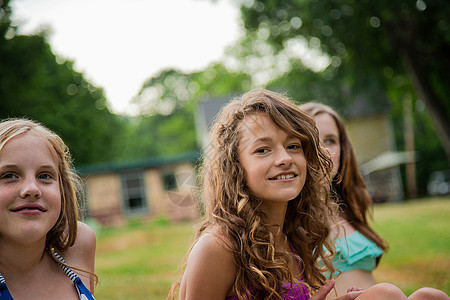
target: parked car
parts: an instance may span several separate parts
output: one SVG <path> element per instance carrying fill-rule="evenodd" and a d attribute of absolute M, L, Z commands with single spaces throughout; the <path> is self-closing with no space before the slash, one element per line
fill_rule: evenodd
<path fill-rule="evenodd" d="M 440 195 L 446 195 L 450 194 L 450 169 L 448 170 L 436 171 L 431 174 L 428 182 L 427 189 L 429 194 L 433 196 Z"/>

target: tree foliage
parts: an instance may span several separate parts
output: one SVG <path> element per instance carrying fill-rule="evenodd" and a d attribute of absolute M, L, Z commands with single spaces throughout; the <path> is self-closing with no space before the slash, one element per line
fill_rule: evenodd
<path fill-rule="evenodd" d="M 381 106 L 388 100 L 390 106 L 397 144 L 397 149 L 403 150 L 403 99 L 412 96 L 416 108 L 413 113 L 416 150 L 419 154 L 417 168 L 419 191 L 425 194 L 427 181 L 431 171 L 447 168 L 450 158 L 450 103 L 447 98 L 450 91 L 449 75 L 450 61 L 448 54 L 450 50 L 450 2 L 441 0 L 429 1 L 389 1 L 385 0 L 377 1 L 362 0 L 304 1 L 295 0 L 277 1 L 255 1 L 243 1 L 241 9 L 243 22 L 247 32 L 246 36 L 254 35 L 270 46 L 275 54 L 284 51 L 294 43 L 302 43 L 310 49 L 316 49 L 319 54 L 328 56 L 329 64 L 325 69 L 314 72 L 305 67 L 305 63 L 298 58 L 291 58 L 289 70 L 268 84 L 268 88 L 285 90 L 296 99 L 321 101 L 332 105 L 345 115 L 356 102 L 364 101 L 372 107 Z M 426 111 L 422 108 L 425 102 Z"/>
<path fill-rule="evenodd" d="M 200 146 L 197 141 L 195 115 L 198 101 L 209 100 L 222 97 L 231 97 L 236 93 L 241 93 L 249 88 L 250 80 L 249 76 L 243 73 L 231 73 L 222 63 L 216 63 L 198 72 L 186 73 L 173 69 L 163 70 L 157 75 L 148 79 L 144 84 L 140 92 L 133 101 L 139 108 L 141 115 L 134 119 L 134 129 L 127 139 L 125 151 L 121 157 L 129 156 L 142 157 L 144 156 L 168 154 L 197 150 Z"/>
<path fill-rule="evenodd" d="M 365 0 L 359 1 L 348 0 L 312 1 L 288 0 L 284 1 L 256 1 L 244 2 L 241 9 L 245 27 L 248 32 L 255 32 L 265 37 L 267 43 L 279 51 L 285 47 L 289 41 L 300 37 L 305 39 L 311 48 L 319 48 L 331 58 L 330 66 L 323 72 L 328 78 L 339 76 L 342 88 L 336 91 L 352 91 L 351 95 L 367 92 L 366 87 L 372 87 L 372 90 L 386 91 L 395 87 L 395 79 L 400 78 L 407 78 L 418 96 L 425 102 L 449 159 L 450 159 L 450 122 L 448 117 L 450 113 L 450 104 L 447 98 L 450 87 L 448 72 L 450 65 L 450 26 L 449 22 L 450 10 L 450 3 L 444 0 L 422 1 L 390 1 L 386 0 L 376 1 Z"/>
<path fill-rule="evenodd" d="M 389 99 L 397 140 L 397 148 L 402 151 L 402 133 L 403 99 L 414 94 L 416 147 L 419 151 L 418 178 L 423 190 L 430 171 L 449 167 L 443 147 L 450 131 L 441 132 L 440 127 L 449 128 L 450 103 L 446 98 L 450 88 L 448 72 L 450 65 L 448 53 L 450 40 L 449 27 L 450 4 L 443 0 L 425 1 L 352 0 L 312 1 L 295 0 L 275 1 L 242 1 L 242 18 L 246 31 L 245 36 L 228 50 L 224 60 L 210 65 L 202 70 L 188 73 L 168 68 L 149 78 L 133 101 L 142 114 L 136 117 L 118 116 L 110 113 L 102 90 L 89 83 L 82 74 L 75 71 L 72 63 L 55 56 L 48 45 L 45 32 L 31 36 L 18 36 L 11 25 L 9 0 L 2 2 L 0 14 L 0 118 L 22 116 L 40 121 L 61 135 L 73 152 L 77 165 L 114 160 L 127 160 L 154 155 L 173 154 L 197 149 L 195 115 L 197 102 L 217 98 L 230 98 L 256 87 L 265 87 L 283 92 L 300 101 L 315 100 L 331 104 L 345 114 L 359 101 L 368 102 L 370 107 L 384 107 Z M 433 128 L 437 128 L 443 142 L 439 141 Z M 423 110 L 421 103 L 425 103 L 427 110 Z"/>
<path fill-rule="evenodd" d="M 0 119 L 16 117 L 24 117 L 39 121 L 59 134 L 68 145 L 74 157 L 76 164 L 83 164 L 109 160 L 113 158 L 116 145 L 116 135 L 121 133 L 119 121 L 116 116 L 110 113 L 102 90 L 95 87 L 85 80 L 82 73 L 75 72 L 72 61 L 63 61 L 55 56 L 46 40 L 45 32 L 36 35 L 26 36 L 15 35 L 15 28 L 11 27 L 9 17 L 10 11 L 8 1 L 4 1 L 0 11 Z"/>

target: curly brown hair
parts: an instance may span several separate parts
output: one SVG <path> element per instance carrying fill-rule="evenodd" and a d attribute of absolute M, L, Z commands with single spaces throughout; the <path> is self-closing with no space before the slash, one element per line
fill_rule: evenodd
<path fill-rule="evenodd" d="M 300 194 L 294 199 L 289 201 L 283 227 L 286 237 L 291 243 L 302 266 L 304 284 L 314 291 L 326 282 L 325 271 L 334 271 L 330 258 L 334 253 L 334 249 L 328 237 L 330 230 L 328 221 L 333 212 L 333 208 L 325 181 L 329 180 L 328 175 L 331 169 L 331 160 L 319 146 L 318 132 L 313 121 L 308 115 L 297 108 L 288 98 L 277 93 L 265 90 L 254 90 L 232 100 L 219 113 L 211 130 L 209 147 L 204 151 L 203 164 L 201 169 L 205 218 L 197 230 L 195 240 L 188 253 L 202 235 L 212 229 L 217 231 L 233 254 L 237 272 L 232 291 L 240 298 L 247 298 L 250 291 L 252 299 L 280 299 L 283 292 L 281 285 L 286 281 L 295 282 L 287 264 L 292 254 L 279 252 L 275 247 L 275 237 L 267 221 L 266 215 L 259 209 L 262 199 L 258 197 L 248 188 L 245 178 L 245 172 L 239 160 L 238 149 L 242 131 L 241 127 L 245 118 L 258 113 L 264 113 L 278 126 L 287 133 L 300 139 L 307 163 L 307 172 L 305 184 Z M 179 281 L 172 286 L 171 293 L 172 297 L 179 286 Z"/>
<path fill-rule="evenodd" d="M 58 163 L 58 178 L 61 197 L 61 211 L 58 219 L 56 223 L 47 234 L 46 239 L 45 249 L 53 259 L 52 248 L 59 252 L 63 252 L 73 245 L 77 236 L 77 229 L 78 209 L 77 197 L 81 192 L 81 182 L 78 176 L 72 170 L 72 160 L 68 148 L 59 136 L 36 121 L 25 119 L 8 119 L 0 122 L 0 151 L 8 141 L 16 137 L 25 133 L 31 133 L 40 137 L 48 143 Z"/>
<path fill-rule="evenodd" d="M 374 242 L 385 251 L 389 248 L 388 244 L 372 229 L 368 222 L 368 218 L 372 217 L 371 212 L 373 208 L 373 200 L 366 188 L 365 183 L 359 170 L 354 150 L 342 119 L 332 108 L 323 104 L 313 102 L 309 102 L 298 106 L 313 117 L 320 114 L 325 113 L 329 114 L 334 120 L 338 130 L 341 148 L 339 169 L 332 181 L 333 193 L 332 192 L 333 199 L 339 206 L 343 218 L 365 236 Z M 381 257 L 377 257 L 377 264 L 378 262 Z"/>

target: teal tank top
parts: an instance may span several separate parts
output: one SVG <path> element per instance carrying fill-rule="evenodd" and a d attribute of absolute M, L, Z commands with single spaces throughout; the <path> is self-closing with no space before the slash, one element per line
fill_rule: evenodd
<path fill-rule="evenodd" d="M 383 250 L 372 241 L 357 231 L 344 238 L 338 238 L 334 240 L 336 248 L 336 255 L 332 261 L 334 266 L 343 273 L 347 271 L 358 269 L 372 272 L 376 266 L 376 259 L 383 254 Z M 336 272 L 333 276 L 333 277 L 340 273 Z"/>

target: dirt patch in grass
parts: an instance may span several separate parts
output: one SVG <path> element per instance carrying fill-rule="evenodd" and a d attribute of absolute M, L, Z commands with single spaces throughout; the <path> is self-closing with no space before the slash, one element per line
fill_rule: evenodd
<path fill-rule="evenodd" d="M 101 242 L 97 244 L 97 253 L 105 253 L 124 250 L 137 247 L 143 245 L 148 245 L 156 242 L 159 239 L 155 236 L 153 236 L 144 231 L 130 231 L 125 234 L 121 234 L 121 235 L 104 238 Z"/>
<path fill-rule="evenodd" d="M 450 276 L 449 272 L 450 268 L 450 259 L 445 260 L 439 259 L 434 260 L 429 260 L 421 262 L 415 262 L 403 267 L 396 267 L 395 269 L 389 266 L 384 266 L 382 265 L 374 271 L 374 276 L 378 282 L 388 282 L 393 283 L 403 289 L 409 290 L 421 287 L 428 286 L 441 289 L 448 293 L 450 288 Z"/>

